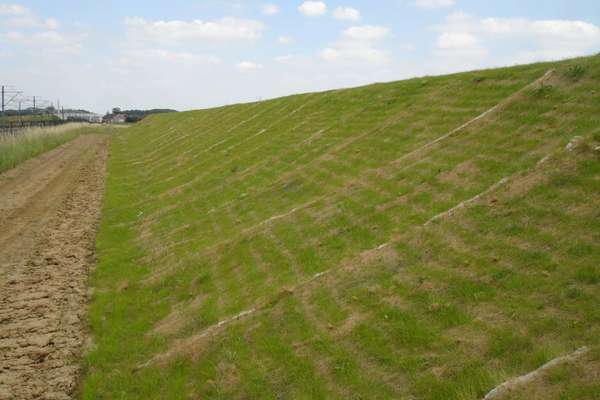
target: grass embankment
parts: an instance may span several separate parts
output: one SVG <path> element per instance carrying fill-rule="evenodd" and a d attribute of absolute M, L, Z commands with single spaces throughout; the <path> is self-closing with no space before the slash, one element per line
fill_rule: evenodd
<path fill-rule="evenodd" d="M 0 135 L 0 173 L 13 168 L 22 162 L 48 151 L 78 137 L 80 134 L 107 132 L 108 127 L 92 126 L 88 124 L 71 123 L 63 125 L 52 127 L 29 128 L 13 135 Z"/>
<path fill-rule="evenodd" d="M 95 345 L 87 357 L 82 396 L 87 399 L 180 399 L 185 398 L 238 399 L 366 398 L 477 399 L 509 377 L 525 373 L 584 344 L 593 348 L 589 366 L 598 365 L 600 338 L 600 211 L 600 163 L 594 147 L 600 145 L 600 57 L 413 80 L 317 94 L 306 94 L 257 103 L 148 118 L 113 140 L 103 219 L 97 241 L 98 263 L 92 282 L 96 290 L 89 314 Z M 572 399 L 592 398 L 600 389 L 596 380 L 559 373 L 541 391 Z M 566 143 L 579 134 L 584 140 L 573 152 L 564 151 Z M 454 130 L 497 104 L 501 106 L 463 129 Z M 553 67 L 557 71 L 544 82 L 528 87 Z"/>

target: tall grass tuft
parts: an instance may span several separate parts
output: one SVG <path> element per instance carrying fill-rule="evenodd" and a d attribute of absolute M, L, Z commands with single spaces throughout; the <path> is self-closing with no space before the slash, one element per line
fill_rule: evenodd
<path fill-rule="evenodd" d="M 579 64 L 569 67 L 566 73 L 566 76 L 573 81 L 576 82 L 580 80 L 586 72 L 586 68 L 583 66 Z"/>
<path fill-rule="evenodd" d="M 77 123 L 71 123 L 64 125 L 49 127 L 30 128 L 13 135 L 0 136 L 0 173 L 13 168 L 22 162 L 50 150 L 79 136 L 83 128 L 89 124 Z"/>

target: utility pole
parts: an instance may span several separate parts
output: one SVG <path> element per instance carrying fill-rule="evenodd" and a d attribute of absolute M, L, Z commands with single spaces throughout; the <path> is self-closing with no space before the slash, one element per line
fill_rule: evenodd
<path fill-rule="evenodd" d="M 9 90 L 3 84 L 1 87 L 1 112 L 4 113 L 6 109 L 6 106 L 15 100 L 22 92 L 13 89 Z M 7 102 L 6 99 L 6 95 L 8 94 L 12 94 L 13 95 Z"/>
<path fill-rule="evenodd" d="M 21 114 L 22 110 L 22 105 L 23 103 L 27 103 L 31 101 L 31 98 L 25 97 L 19 97 L 18 102 L 17 100 L 18 104 L 19 114 Z"/>

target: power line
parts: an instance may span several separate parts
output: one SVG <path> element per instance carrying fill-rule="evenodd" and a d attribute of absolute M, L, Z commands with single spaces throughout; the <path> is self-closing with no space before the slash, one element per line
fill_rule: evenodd
<path fill-rule="evenodd" d="M 14 99 L 22 93 L 21 91 L 17 91 L 13 89 L 10 89 L 3 85 L 1 87 L 1 110 L 3 114 L 5 111 L 6 106 L 11 103 Z M 12 95 L 12 97 L 6 103 L 6 96 L 8 95 Z"/>
<path fill-rule="evenodd" d="M 37 114 L 55 114 L 60 117 L 61 104 L 60 99 L 56 99 L 56 103 L 36 95 L 24 95 L 23 91 L 18 89 L 13 86 L 5 85 L 0 85 L 0 115 L 4 115 L 7 113 L 12 113 L 16 112 L 20 115 L 24 112 L 28 114 L 30 113 Z M 12 109 L 8 109 L 11 104 L 13 105 Z M 24 105 L 29 105 L 25 109 Z M 64 118 L 64 110 L 62 113 Z"/>

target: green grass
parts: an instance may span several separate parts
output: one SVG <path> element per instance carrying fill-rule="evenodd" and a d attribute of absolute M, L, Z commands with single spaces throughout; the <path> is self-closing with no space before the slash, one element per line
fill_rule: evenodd
<path fill-rule="evenodd" d="M 4 116 L 0 116 L 0 125 L 5 123 L 18 122 L 29 122 L 50 121 L 54 121 L 59 120 L 59 116 L 43 114 L 41 115 L 26 115 Z"/>
<path fill-rule="evenodd" d="M 29 159 L 37 156 L 76 138 L 81 134 L 105 132 L 106 129 L 99 127 L 85 127 L 78 124 L 76 125 L 66 125 L 55 127 L 35 128 L 12 135 L 8 136 L 0 137 L 0 173 L 8 170 Z"/>
<path fill-rule="evenodd" d="M 98 264 L 91 283 L 96 288 L 89 316 L 96 346 L 86 357 L 82 399 L 179 399 L 183 398 L 248 399 L 368 398 L 477 399 L 507 378 L 533 370 L 550 359 L 584 345 L 600 346 L 600 292 L 598 272 L 600 258 L 598 214 L 600 162 L 590 145 L 569 153 L 562 149 L 577 134 L 592 143 L 597 132 L 599 109 L 594 93 L 600 83 L 600 57 L 373 85 L 354 89 L 299 95 L 250 104 L 150 117 L 113 139 L 102 224 L 97 238 Z M 424 226 L 429 219 L 490 188 L 506 176 L 510 182 L 451 215 Z M 426 145 L 518 92 L 493 114 L 434 145 Z M 521 90 L 553 67 L 557 72 L 544 88 Z M 577 391 L 568 381 L 561 386 L 570 398 L 583 399 L 591 389 Z M 259 310 L 250 316 L 215 329 L 215 324 L 250 309 Z M 572 79 L 570 70 L 578 64 L 586 72 Z M 312 281 L 314 273 L 331 271 Z M 546 154 L 552 159 L 536 166 Z"/>

